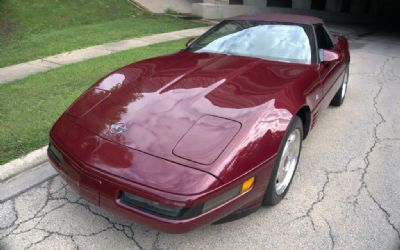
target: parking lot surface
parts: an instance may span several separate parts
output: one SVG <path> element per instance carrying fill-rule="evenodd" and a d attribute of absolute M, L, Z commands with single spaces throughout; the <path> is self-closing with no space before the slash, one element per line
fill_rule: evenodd
<path fill-rule="evenodd" d="M 19 195 L 0 204 L 0 249 L 274 249 L 400 249 L 400 171 L 399 166 L 400 156 L 400 37 L 392 34 L 377 33 L 351 39 L 351 60 L 348 92 L 343 106 L 336 108 L 328 108 L 319 118 L 317 125 L 304 142 L 300 162 L 292 185 L 286 198 L 275 207 L 262 207 L 256 212 L 244 218 L 228 223 L 207 226 L 186 234 L 174 235 L 157 232 L 94 206 L 82 199 L 57 176 Z"/>

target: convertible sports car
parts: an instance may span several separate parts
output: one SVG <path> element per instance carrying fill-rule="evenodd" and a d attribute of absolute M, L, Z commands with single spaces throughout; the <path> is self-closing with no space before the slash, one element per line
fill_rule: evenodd
<path fill-rule="evenodd" d="M 111 73 L 97 82 L 79 97 L 57 121 L 51 130 L 48 154 L 54 166 L 72 187 L 76 188 L 81 196 L 95 204 L 122 214 L 137 222 L 159 230 L 174 233 L 186 232 L 195 228 L 253 210 L 263 204 L 270 205 L 277 204 L 287 193 L 297 166 L 303 140 L 315 124 L 321 111 L 329 105 L 340 106 L 344 100 L 348 79 L 350 57 L 347 40 L 342 36 L 329 33 L 320 19 L 314 17 L 272 14 L 233 17 L 223 21 L 198 38 L 189 41 L 186 49 L 173 54 L 145 60 L 131 64 Z"/>

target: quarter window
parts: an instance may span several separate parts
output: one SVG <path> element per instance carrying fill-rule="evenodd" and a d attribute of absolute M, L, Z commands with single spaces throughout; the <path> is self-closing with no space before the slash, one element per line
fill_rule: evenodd
<path fill-rule="evenodd" d="M 334 45 L 329 35 L 325 29 L 322 25 L 315 25 L 315 29 L 317 42 L 319 50 L 320 49 L 324 49 L 329 50 L 333 49 Z"/>

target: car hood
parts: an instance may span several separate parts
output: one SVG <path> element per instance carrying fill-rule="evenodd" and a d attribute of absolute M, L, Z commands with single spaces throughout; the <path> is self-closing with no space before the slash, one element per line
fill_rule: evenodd
<path fill-rule="evenodd" d="M 277 106 L 276 98 L 286 87 L 310 69 L 309 65 L 298 65 L 276 62 L 271 62 L 254 58 L 203 53 L 180 52 L 175 54 L 147 60 L 132 64 L 118 70 L 102 79 L 80 97 L 70 108 L 67 113 L 76 119 L 78 125 L 105 139 L 151 155 L 197 168 L 216 174 L 212 167 L 227 147 L 243 129 L 249 131 L 248 125 L 258 120 L 259 114 Z M 279 119 L 274 112 L 272 119 Z"/>

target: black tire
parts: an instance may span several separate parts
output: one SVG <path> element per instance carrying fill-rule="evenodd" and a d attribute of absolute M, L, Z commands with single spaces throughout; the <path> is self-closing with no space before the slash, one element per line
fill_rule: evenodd
<path fill-rule="evenodd" d="M 349 74 L 349 66 L 347 65 L 345 70 L 345 74 L 343 78 L 342 84 L 341 86 L 331 101 L 330 105 L 333 106 L 340 106 L 343 104 L 347 90 Z M 344 94 L 343 92 L 344 90 Z"/>
<path fill-rule="evenodd" d="M 287 193 L 290 187 L 295 172 L 297 168 L 298 163 L 301 151 L 302 141 L 304 137 L 303 130 L 303 125 L 301 120 L 298 116 L 294 116 L 286 131 L 285 135 L 282 140 L 281 144 L 279 148 L 274 167 L 268 186 L 264 195 L 263 205 L 275 205 L 279 203 L 283 199 Z M 277 176 L 280 163 L 281 162 L 284 149 L 289 137 L 297 128 L 300 133 L 300 146 L 296 164 L 295 165 L 293 174 L 288 185 L 285 189 L 283 193 L 278 194 L 276 186 L 277 184 Z"/>

